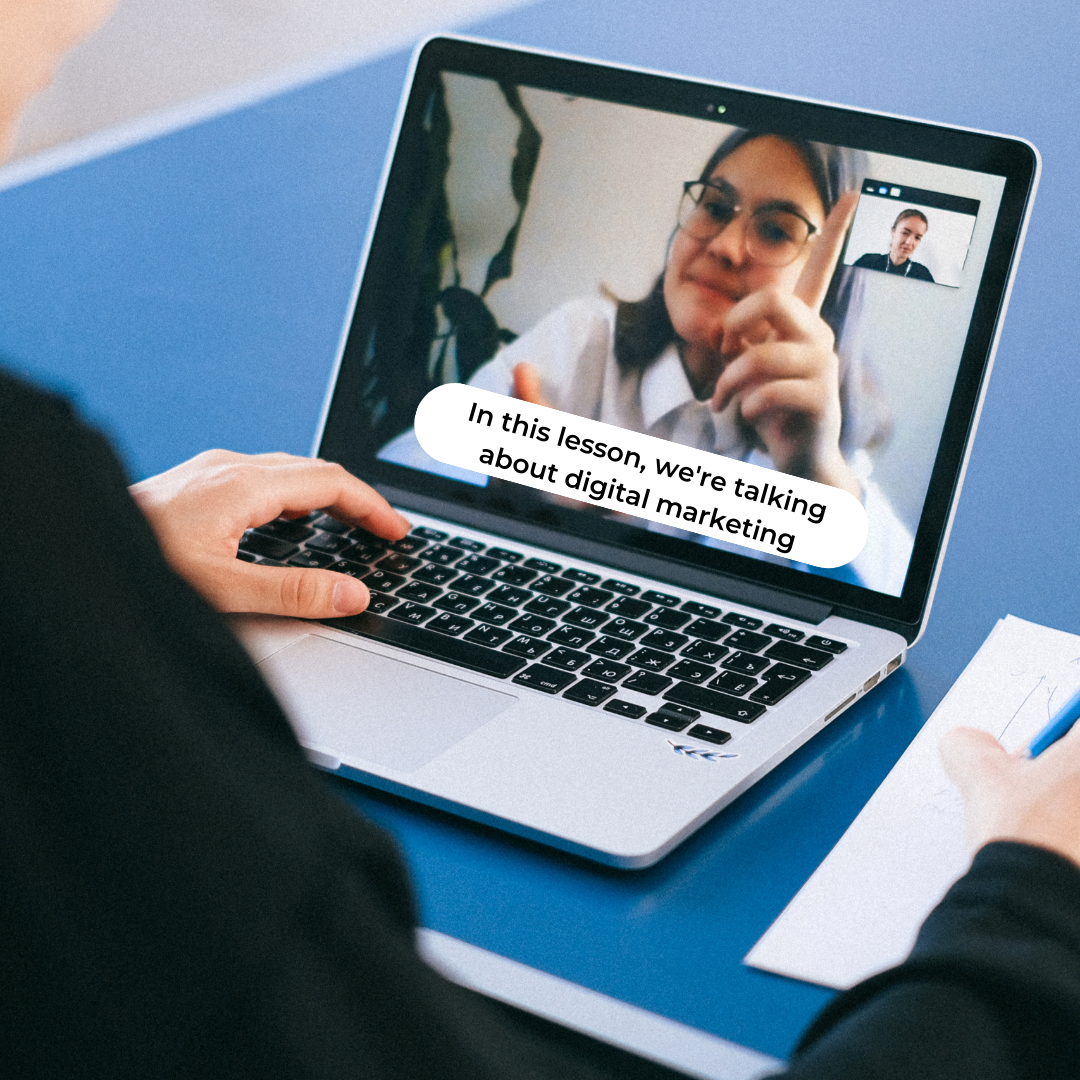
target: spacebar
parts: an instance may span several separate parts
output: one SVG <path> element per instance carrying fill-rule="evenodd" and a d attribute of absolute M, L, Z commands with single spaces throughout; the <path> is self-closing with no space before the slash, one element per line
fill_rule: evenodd
<path fill-rule="evenodd" d="M 417 626 L 392 620 L 369 612 L 364 612 L 359 615 L 342 619 L 322 620 L 326 625 L 388 644 L 498 678 L 508 678 L 527 664 L 523 659 Z"/>

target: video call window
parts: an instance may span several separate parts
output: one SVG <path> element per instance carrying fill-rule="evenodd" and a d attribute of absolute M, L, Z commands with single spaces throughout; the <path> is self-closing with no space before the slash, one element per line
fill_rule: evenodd
<path fill-rule="evenodd" d="M 867 178 L 862 184 L 860 201 L 847 245 L 843 264 L 959 289 L 979 208 L 979 200 Z"/>
<path fill-rule="evenodd" d="M 1004 185 L 1003 177 L 886 154 L 788 139 L 708 120 L 445 72 L 432 91 L 419 138 L 426 154 L 402 233 L 409 243 L 385 258 L 394 268 L 386 300 L 372 301 L 364 328 L 363 433 L 377 461 L 445 478 L 500 498 L 488 476 L 436 462 L 423 453 L 411 428 L 416 407 L 428 388 L 459 381 L 513 397 L 514 367 L 523 362 L 535 370 L 548 403 L 557 408 L 774 469 L 768 438 L 740 418 L 737 403 L 722 414 L 709 408 L 709 388 L 692 385 L 685 341 L 672 332 L 681 298 L 708 307 L 710 289 L 685 297 L 677 272 L 702 286 L 707 245 L 747 235 L 746 256 L 765 267 L 756 286 L 795 278 L 755 241 L 775 234 L 777 199 L 819 228 L 822 211 L 806 193 L 773 193 L 766 209 L 737 205 L 758 176 L 775 178 L 783 156 L 831 198 L 852 189 L 862 197 L 820 317 L 833 333 L 839 363 L 840 454 L 861 489 L 871 528 L 867 546 L 852 565 L 825 571 L 773 556 L 760 556 L 811 574 L 832 577 L 891 597 L 902 593 Z M 732 199 L 732 230 L 712 229 L 705 240 L 689 205 L 706 179 L 709 197 Z M 751 557 L 746 550 L 686 532 L 685 539 Z M 627 523 L 656 532 L 657 525 L 630 518 Z"/>

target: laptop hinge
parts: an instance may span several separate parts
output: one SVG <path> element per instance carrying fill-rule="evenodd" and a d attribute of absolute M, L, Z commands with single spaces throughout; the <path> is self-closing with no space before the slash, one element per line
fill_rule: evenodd
<path fill-rule="evenodd" d="M 377 483 L 376 488 L 393 504 L 523 542 L 559 551 L 566 554 L 666 582 L 812 624 L 819 624 L 833 612 L 832 604 L 793 595 L 759 584 L 656 556 L 619 548 L 545 528 L 534 523 L 521 521 Z"/>

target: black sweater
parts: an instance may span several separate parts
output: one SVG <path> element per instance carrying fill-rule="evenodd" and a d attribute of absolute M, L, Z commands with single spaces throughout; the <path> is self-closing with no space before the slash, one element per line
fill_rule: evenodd
<path fill-rule="evenodd" d="M 280 709 L 222 620 L 166 565 L 105 440 L 76 421 L 65 404 L 0 374 L 0 491 L 10 524 L 0 578 L 0 1077 L 381 1078 L 597 1077 L 595 1063 L 517 1024 L 499 1009 L 443 980 L 420 961 L 414 946 L 415 913 L 409 884 L 391 841 L 336 796 L 330 783 L 307 764 Z M 1080 1076 L 1080 871 L 1056 856 L 1017 845 L 993 845 L 928 921 L 911 961 L 839 998 L 813 1026 L 792 1066 L 792 1077 L 1048 1077 Z"/>

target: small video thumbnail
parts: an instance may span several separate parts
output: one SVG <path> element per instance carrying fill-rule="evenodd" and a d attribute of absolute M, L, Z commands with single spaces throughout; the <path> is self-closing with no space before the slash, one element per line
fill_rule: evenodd
<path fill-rule="evenodd" d="M 979 206 L 978 200 L 868 178 L 862 183 L 861 195 L 843 260 L 846 265 L 952 288 L 959 288 Z"/>

